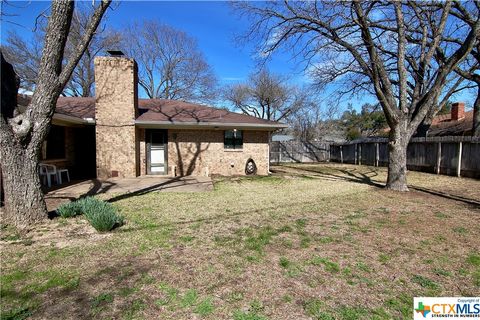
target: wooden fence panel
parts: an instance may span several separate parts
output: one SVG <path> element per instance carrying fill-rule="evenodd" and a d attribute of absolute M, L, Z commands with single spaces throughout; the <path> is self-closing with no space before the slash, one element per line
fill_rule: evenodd
<path fill-rule="evenodd" d="M 456 175 L 456 170 L 458 163 L 458 154 L 459 144 L 455 142 L 442 142 L 441 149 L 441 153 L 440 172 L 441 174 L 450 175 Z"/>
<path fill-rule="evenodd" d="M 274 163 L 285 162 L 324 162 L 330 160 L 330 143 L 326 142 L 311 142 L 297 141 L 279 142 L 271 142 L 270 147 L 270 162 Z"/>
<path fill-rule="evenodd" d="M 407 166 L 409 170 L 420 171 L 450 175 L 459 175 L 469 177 L 480 178 L 480 138 L 455 136 L 456 137 L 441 137 L 413 138 L 407 149 Z M 357 164 L 377 166 L 388 166 L 388 139 L 382 138 L 375 138 L 355 141 L 342 144 L 332 144 L 328 142 L 300 142 L 296 141 L 284 142 L 272 142 L 270 155 L 272 163 L 287 162 L 318 162 L 331 161 L 352 164 Z M 458 167 L 459 157 L 461 161 L 461 168 Z"/>
<path fill-rule="evenodd" d="M 461 175 L 468 177 L 480 177 L 480 143 L 464 142 L 462 147 L 462 158 Z"/>

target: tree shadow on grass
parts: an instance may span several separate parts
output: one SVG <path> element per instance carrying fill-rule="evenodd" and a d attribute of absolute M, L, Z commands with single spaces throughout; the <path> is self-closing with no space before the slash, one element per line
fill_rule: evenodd
<path fill-rule="evenodd" d="M 365 173 L 359 172 L 354 169 L 352 170 L 336 168 L 335 170 L 341 174 L 336 174 L 315 169 L 290 166 L 286 165 L 281 165 L 284 167 L 302 172 L 303 171 L 310 173 L 315 173 L 314 177 L 322 178 L 332 180 L 340 180 L 357 183 L 365 184 L 380 188 L 385 188 L 384 184 L 373 181 L 372 178 L 378 176 L 378 173 L 375 169 Z M 470 205 L 474 208 L 479 209 L 480 207 L 480 200 L 469 198 L 463 196 L 451 194 L 441 191 L 413 185 L 408 185 L 409 188 L 416 191 L 421 192 L 451 200 L 461 202 Z"/>
<path fill-rule="evenodd" d="M 285 165 L 281 166 L 287 168 L 310 173 L 314 173 L 313 177 L 316 177 L 331 180 L 339 180 L 364 184 L 380 188 L 384 188 L 383 184 L 373 181 L 372 178 L 378 176 L 378 172 L 374 170 L 364 173 L 353 170 L 341 169 L 337 169 L 335 170 L 342 174 L 335 174 L 331 172 L 325 172 L 318 170 L 307 168 L 296 167 Z"/>
<path fill-rule="evenodd" d="M 157 270 L 162 267 L 158 259 L 139 259 L 133 256 L 128 256 L 122 259 L 109 259 L 104 257 L 97 259 L 94 271 L 86 270 L 85 275 L 80 272 L 77 286 L 71 287 L 53 287 L 45 292 L 30 292 L 28 300 L 34 304 L 18 305 L 10 309 L 30 313 L 34 318 L 45 319 L 78 319 L 113 318 L 117 319 L 142 310 L 132 310 L 132 304 L 139 300 L 146 301 L 149 297 L 144 294 L 135 294 L 145 282 L 145 277 L 153 270 Z M 10 293 L 18 296 L 22 292 L 14 291 Z"/>

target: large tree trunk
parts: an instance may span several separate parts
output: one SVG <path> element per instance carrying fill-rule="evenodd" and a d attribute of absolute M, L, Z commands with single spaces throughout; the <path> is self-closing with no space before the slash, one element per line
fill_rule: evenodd
<path fill-rule="evenodd" d="M 474 103 L 473 118 L 472 135 L 478 137 L 480 137 L 480 82 L 478 85 L 478 91 L 476 99 Z"/>
<path fill-rule="evenodd" d="M 408 191 L 407 182 L 407 148 L 411 135 L 406 128 L 406 120 L 405 124 L 401 123 L 394 129 L 390 131 L 388 147 L 389 154 L 388 173 L 386 188 L 387 189 L 398 191 Z"/>
<path fill-rule="evenodd" d="M 4 148 L 3 153 L 5 157 L 2 160 L 2 166 L 3 180 L 5 195 L 5 215 L 6 220 L 21 229 L 25 229 L 33 223 L 40 222 L 48 217 L 48 213 L 43 194 L 38 173 L 36 156 L 32 154 L 20 147 Z"/>
<path fill-rule="evenodd" d="M 102 0 L 95 10 L 78 45 L 74 49 L 67 63 L 62 65 L 65 45 L 69 33 L 74 7 L 73 1 L 53 1 L 45 38 L 36 87 L 30 103 L 26 110 L 22 111 L 17 109 L 16 96 L 18 88 L 15 84 L 15 74 L 12 66 L 5 61 L 2 54 L 1 83 L 2 91 L 0 125 L 0 162 L 3 174 L 5 193 L 6 218 L 16 226 L 23 229 L 46 218 L 48 214 L 39 179 L 37 168 L 37 163 L 41 145 L 47 135 L 55 109 L 57 99 L 71 76 L 74 69 L 80 60 L 111 1 L 112 0 Z"/>

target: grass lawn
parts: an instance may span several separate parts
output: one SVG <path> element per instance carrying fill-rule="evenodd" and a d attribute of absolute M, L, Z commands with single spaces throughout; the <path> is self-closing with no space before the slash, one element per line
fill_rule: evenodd
<path fill-rule="evenodd" d="M 412 172 L 408 176 L 412 188 L 410 193 L 389 192 L 375 185 L 386 181 L 385 169 L 351 165 L 317 164 L 279 166 L 271 168 L 275 173 L 269 177 L 215 179 L 215 191 L 203 193 L 153 193 L 127 198 L 114 203 L 126 218 L 127 224 L 110 233 L 98 234 L 80 217 L 68 219 L 55 218 L 21 238 L 8 227 L 1 228 L 1 319 L 91 319 L 360 319 L 412 319 L 414 296 L 478 296 L 480 289 L 480 181 Z"/>

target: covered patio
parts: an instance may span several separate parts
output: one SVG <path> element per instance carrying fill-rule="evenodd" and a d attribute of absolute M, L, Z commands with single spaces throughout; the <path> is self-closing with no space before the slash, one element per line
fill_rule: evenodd
<path fill-rule="evenodd" d="M 82 197 L 100 195 L 111 202 L 155 191 L 166 192 L 205 192 L 214 190 L 211 177 L 192 177 L 194 176 L 180 177 L 150 176 L 141 176 L 134 178 L 112 178 L 104 180 L 93 179 L 78 181 L 72 181 L 71 183 L 52 187 L 45 195 L 45 199 L 49 210 L 53 211 L 61 204 Z"/>

